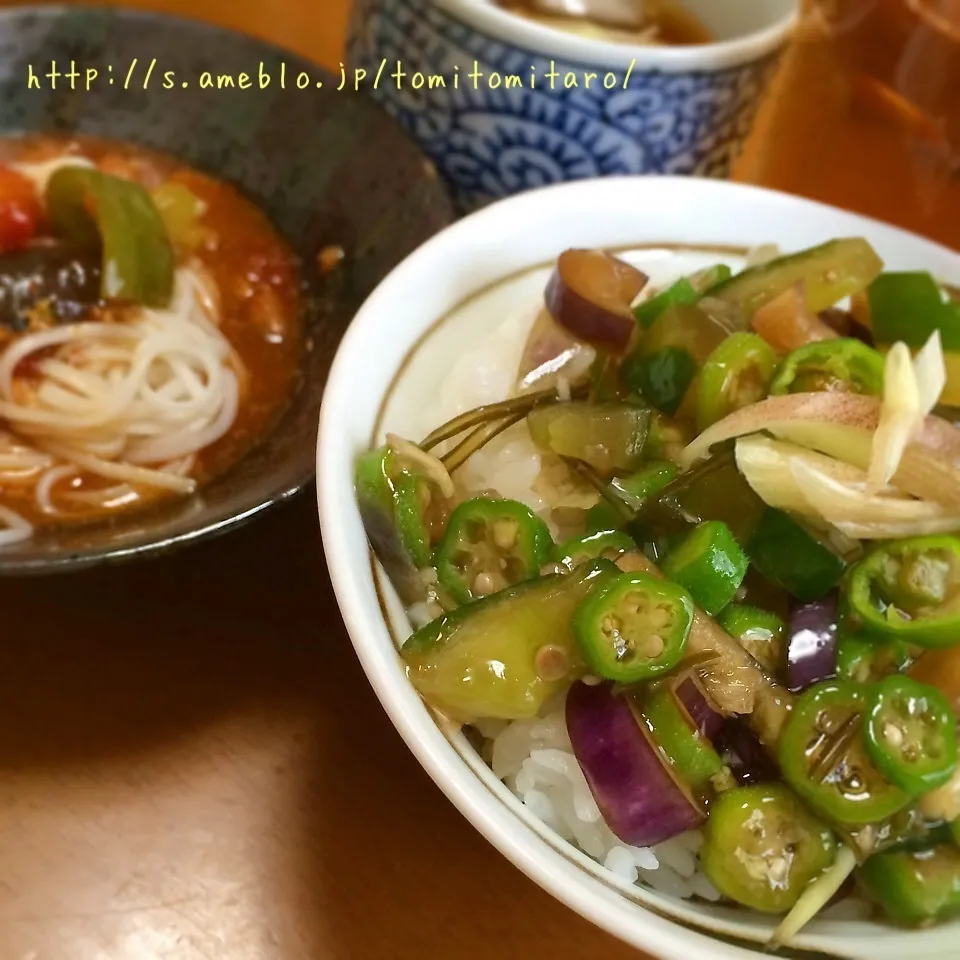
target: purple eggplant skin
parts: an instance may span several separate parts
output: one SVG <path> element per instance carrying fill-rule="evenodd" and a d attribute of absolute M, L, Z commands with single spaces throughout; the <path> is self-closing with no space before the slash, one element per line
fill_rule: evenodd
<path fill-rule="evenodd" d="M 793 693 L 801 692 L 815 683 L 836 677 L 838 600 L 835 593 L 825 598 L 796 606 L 791 613 L 787 626 L 787 687 Z"/>
<path fill-rule="evenodd" d="M 566 701 L 566 722 L 574 752 L 606 824 L 621 841 L 632 846 L 644 847 L 656 844 L 702 825 L 706 814 L 668 771 L 657 750 L 640 726 L 627 697 L 614 694 L 611 684 L 590 685 L 577 681 L 569 690 Z"/>
<path fill-rule="evenodd" d="M 80 251 L 58 241 L 44 239 L 22 249 L 0 254 L 0 325 L 15 333 L 22 333 L 27 329 L 29 311 L 45 300 L 48 304 L 51 317 L 59 324 L 78 321 L 94 306 L 100 303 L 101 277 L 100 254 L 96 251 Z"/>
<path fill-rule="evenodd" d="M 689 716 L 699 734 L 711 742 L 724 726 L 724 717 L 712 708 L 707 700 L 705 695 L 695 680 L 691 677 L 687 677 L 678 684 L 674 692 L 674 696 Z"/>
<path fill-rule="evenodd" d="M 779 768 L 750 728 L 740 718 L 725 718 L 720 730 L 712 739 L 714 747 L 738 784 L 742 786 L 747 786 L 778 781 L 781 777 Z"/>

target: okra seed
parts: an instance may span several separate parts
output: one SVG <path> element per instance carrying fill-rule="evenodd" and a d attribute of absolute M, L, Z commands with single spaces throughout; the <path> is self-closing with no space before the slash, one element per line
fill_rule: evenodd
<path fill-rule="evenodd" d="M 476 576 L 473 584 L 472 591 L 476 596 L 487 596 L 497 591 L 493 575 L 487 572 L 482 572 Z"/>
<path fill-rule="evenodd" d="M 663 639 L 659 634 L 651 634 L 646 638 L 643 649 L 644 655 L 651 659 L 655 659 L 663 654 L 665 647 Z"/>
<path fill-rule="evenodd" d="M 515 521 L 505 520 L 501 520 L 493 524 L 492 534 L 495 545 L 502 550 L 508 550 L 516 546 L 519 533 L 519 527 Z"/>
<path fill-rule="evenodd" d="M 889 723 L 885 725 L 883 732 L 885 740 L 893 747 L 899 747 L 903 744 L 904 738 L 903 733 L 895 724 Z"/>

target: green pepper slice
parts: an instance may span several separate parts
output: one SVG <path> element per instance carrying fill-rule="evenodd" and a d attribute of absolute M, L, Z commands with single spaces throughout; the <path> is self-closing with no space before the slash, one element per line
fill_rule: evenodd
<path fill-rule="evenodd" d="M 709 788 L 710 779 L 723 771 L 723 762 L 707 739 L 696 730 L 677 702 L 669 687 L 665 685 L 658 685 L 642 694 L 631 694 L 633 706 L 665 759 L 683 781 L 696 793 Z"/>
<path fill-rule="evenodd" d="M 478 597 L 490 595 L 517 583 L 537 576 L 541 567 L 550 561 L 554 546 L 548 527 L 529 507 L 515 500 L 476 497 L 459 504 L 451 514 L 447 528 L 435 551 L 435 563 L 440 583 L 457 603 L 464 604 Z"/>
<path fill-rule="evenodd" d="M 960 847 L 960 819 L 953 822 L 949 827 L 952 837 L 957 846 Z"/>
<path fill-rule="evenodd" d="M 584 401 L 573 401 L 534 408 L 527 416 L 527 424 L 531 437 L 538 448 L 585 462 L 601 473 L 636 470 L 642 462 L 644 446 L 649 428 L 651 414 L 648 408 L 628 403 L 591 403 Z"/>
<path fill-rule="evenodd" d="M 943 845 L 926 851 L 881 853 L 868 859 L 858 871 L 858 880 L 862 889 L 881 906 L 890 919 L 905 926 L 919 926 L 948 920 L 960 914 L 960 849 L 949 845 Z"/>
<path fill-rule="evenodd" d="M 596 586 L 619 571 L 609 561 L 595 561 L 570 573 L 541 577 L 478 600 L 441 617 L 416 631 L 399 650 L 410 682 L 427 703 L 464 723 L 483 718 L 513 720 L 537 716 L 545 703 L 586 672 L 571 630 L 571 619 L 579 604 Z"/>
<path fill-rule="evenodd" d="M 775 675 L 783 670 L 785 662 L 785 623 L 773 613 L 754 606 L 738 604 L 729 604 L 718 616 L 718 622 L 723 629 L 732 636 L 770 673 Z"/>
<path fill-rule="evenodd" d="M 864 734 L 868 753 L 879 770 L 891 781 L 914 798 L 946 784 L 956 771 L 958 759 L 957 719 L 945 697 L 936 689 L 901 674 L 884 679 L 867 692 Z"/>
<path fill-rule="evenodd" d="M 934 331 L 939 330 L 944 351 L 960 352 L 960 305 L 948 298 L 929 272 L 886 272 L 876 278 L 867 290 L 872 333 L 877 343 L 889 345 L 901 341 L 914 348 L 922 347 Z"/>
<path fill-rule="evenodd" d="M 903 641 L 924 648 L 950 647 L 960 641 L 960 539 L 950 536 L 924 536 L 889 543 L 874 549 L 851 569 L 846 595 L 849 616 L 855 629 L 862 626 L 884 638 Z"/>
<path fill-rule="evenodd" d="M 794 905 L 808 885 L 830 866 L 836 854 L 837 842 L 830 830 L 810 813 L 783 785 L 774 783 L 743 787 L 723 793 L 712 804 L 699 857 L 706 875 L 722 894 L 745 906 L 767 914 L 785 913 Z"/>
<path fill-rule="evenodd" d="M 86 167 L 67 166 L 59 169 L 48 180 L 45 197 L 48 214 L 56 233 L 84 248 L 102 247 L 102 295 L 105 299 L 129 301 L 161 309 L 169 304 L 173 290 L 175 266 L 174 253 L 162 218 L 149 193 L 139 184 Z"/>
<path fill-rule="evenodd" d="M 730 302 L 741 308 L 749 320 L 757 310 L 798 284 L 803 284 L 806 303 L 810 312 L 817 313 L 832 306 L 839 300 L 864 290 L 883 270 L 883 262 L 864 238 L 842 238 L 747 269 L 707 292 L 709 296 Z"/>
<path fill-rule="evenodd" d="M 761 336 L 747 332 L 737 332 L 722 341 L 708 357 L 701 371 L 698 395 L 697 427 L 700 432 L 737 410 L 763 400 L 766 396 L 777 365 L 777 359 L 773 350 Z"/>
<path fill-rule="evenodd" d="M 554 555 L 556 561 L 571 570 L 585 562 L 599 558 L 614 559 L 624 553 L 637 549 L 637 545 L 627 534 L 611 529 L 568 540 L 556 548 Z"/>
<path fill-rule="evenodd" d="M 622 573 L 603 584 L 577 608 L 572 625 L 574 634 L 584 659 L 592 673 L 604 679 L 627 683 L 654 678 L 672 670 L 682 658 L 693 620 L 694 606 L 689 594 L 677 585 L 643 573 Z"/>
<path fill-rule="evenodd" d="M 661 567 L 665 576 L 685 588 L 698 606 L 711 616 L 715 615 L 734 599 L 747 572 L 750 562 L 727 525 L 720 521 L 705 521 L 697 526 L 668 553 Z"/>
<path fill-rule="evenodd" d="M 784 777 L 802 799 L 831 821 L 846 825 L 860 825 L 882 821 L 909 804 L 910 797 L 884 777 L 868 757 L 862 736 L 856 734 L 856 726 L 862 722 L 865 706 L 864 692 L 848 681 L 829 681 L 812 686 L 798 699 L 782 733 L 778 749 L 778 758 Z"/>
<path fill-rule="evenodd" d="M 795 350 L 786 357 L 778 369 L 770 387 L 771 395 L 822 392 L 843 392 L 879 397 L 883 391 L 885 360 L 879 352 L 856 339 L 850 338 L 838 338 L 804 345 Z"/>
<path fill-rule="evenodd" d="M 768 578 L 780 584 L 800 601 L 807 602 L 826 596 L 840 581 L 846 569 L 846 562 L 826 541 L 804 524 L 783 511 L 769 508 L 763 514 L 746 546 L 747 552 L 757 569 Z"/>

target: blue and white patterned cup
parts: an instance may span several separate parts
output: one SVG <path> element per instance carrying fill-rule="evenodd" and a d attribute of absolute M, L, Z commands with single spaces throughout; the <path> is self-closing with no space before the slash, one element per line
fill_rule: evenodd
<path fill-rule="evenodd" d="M 711 45 L 680 47 L 632 46 L 581 38 L 511 14 L 487 0 L 355 0 L 346 63 L 349 81 L 381 103 L 431 157 L 450 186 L 461 209 L 470 210 L 502 197 L 551 183 L 615 174 L 681 174 L 724 177 L 747 135 L 795 18 L 796 0 L 686 0 L 685 5 L 720 39 Z"/>

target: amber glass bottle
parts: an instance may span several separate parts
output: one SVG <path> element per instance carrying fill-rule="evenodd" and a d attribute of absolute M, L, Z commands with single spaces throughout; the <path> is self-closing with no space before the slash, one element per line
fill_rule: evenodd
<path fill-rule="evenodd" d="M 734 179 L 789 191 L 879 218 L 925 235 L 960 251 L 960 0 L 803 0 L 799 27 L 746 148 L 734 170 Z"/>

